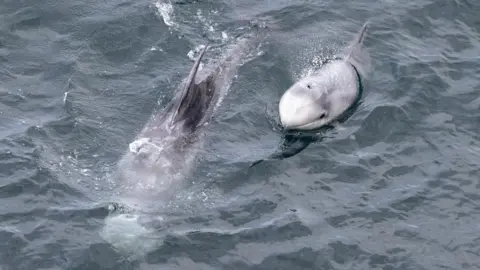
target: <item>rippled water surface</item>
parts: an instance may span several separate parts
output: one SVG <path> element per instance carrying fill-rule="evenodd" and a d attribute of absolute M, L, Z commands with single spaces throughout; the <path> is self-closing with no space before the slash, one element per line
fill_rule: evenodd
<path fill-rule="evenodd" d="M 60 1 L 7 1 L 0 2 L 0 269 L 480 269 L 480 57 L 480 4 L 474 0 L 356 1 L 280 1 L 266 0 L 180 1 L 168 0 Z M 173 96 L 180 81 L 187 76 L 199 46 L 208 42 L 218 49 L 207 54 L 206 59 L 220 55 L 224 44 L 231 43 L 255 21 L 264 22 L 267 35 L 260 47 L 261 52 L 239 69 L 227 95 L 205 130 L 205 148 L 200 151 L 188 185 L 171 199 L 158 201 L 164 219 L 147 233 L 127 222 L 118 225 L 126 238 L 133 234 L 129 252 L 120 249 L 102 234 L 106 219 L 115 211 L 112 199 L 118 187 L 111 175 L 128 146 L 155 110 L 163 107 Z M 281 145 L 282 133 L 275 129 L 278 102 L 283 92 L 296 80 L 342 49 L 366 20 L 371 22 L 363 45 L 371 59 L 371 70 L 365 84 L 361 104 L 352 116 L 296 155 L 283 160 L 268 160 L 250 168 L 252 162 L 272 154 Z"/>

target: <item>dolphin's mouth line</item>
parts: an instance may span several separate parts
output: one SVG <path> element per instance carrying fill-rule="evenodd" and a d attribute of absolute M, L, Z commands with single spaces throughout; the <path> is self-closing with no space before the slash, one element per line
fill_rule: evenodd
<path fill-rule="evenodd" d="M 321 127 L 309 130 L 301 129 L 301 127 L 311 124 L 313 122 L 303 125 L 299 125 L 292 127 L 287 127 L 289 128 L 284 127 L 278 119 L 278 117 L 268 117 L 268 113 L 266 117 L 272 128 L 275 132 L 281 133 L 285 135 L 300 135 L 304 134 L 309 135 L 317 135 L 327 126 L 331 126 L 329 125 L 331 124 L 327 123 Z"/>
<path fill-rule="evenodd" d="M 303 131 L 316 131 L 314 130 L 319 129 L 318 127 L 313 129 L 311 129 L 307 128 L 315 124 L 318 121 L 313 121 L 308 123 L 300 125 L 290 126 L 288 128 L 284 128 L 284 131 L 294 130 Z"/>
<path fill-rule="evenodd" d="M 307 136 L 316 136 L 320 135 L 332 127 L 332 126 L 328 124 L 318 128 L 309 130 L 297 129 L 285 129 L 281 132 L 285 135 L 288 136 L 298 136 L 302 137 Z"/>

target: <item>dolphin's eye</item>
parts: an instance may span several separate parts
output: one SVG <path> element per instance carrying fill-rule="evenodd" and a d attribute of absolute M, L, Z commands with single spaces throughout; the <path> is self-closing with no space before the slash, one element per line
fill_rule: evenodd
<path fill-rule="evenodd" d="M 323 113 L 319 116 L 319 119 L 321 119 L 325 118 L 327 114 L 325 112 Z"/>
<path fill-rule="evenodd" d="M 307 84 L 307 88 L 310 89 L 311 89 L 311 85 L 309 84 Z"/>

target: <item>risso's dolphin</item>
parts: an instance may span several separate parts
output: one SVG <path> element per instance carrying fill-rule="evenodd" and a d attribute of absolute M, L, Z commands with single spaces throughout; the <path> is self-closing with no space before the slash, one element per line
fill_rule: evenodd
<path fill-rule="evenodd" d="M 137 207 L 145 210 L 146 205 L 137 205 L 146 201 L 151 196 L 155 197 L 162 196 L 162 199 L 175 189 L 180 188 L 191 167 L 199 143 L 197 131 L 208 119 L 221 93 L 222 88 L 216 81 L 220 74 L 212 73 L 203 78 L 199 78 L 199 68 L 203 57 L 208 48 L 207 44 L 201 51 L 188 76 L 183 82 L 179 91 L 174 99 L 162 110 L 154 114 L 134 140 L 129 146 L 129 150 L 118 163 L 115 179 L 121 187 L 122 200 L 126 201 L 128 196 L 128 203 L 130 208 Z"/>
<path fill-rule="evenodd" d="M 359 67 L 362 63 L 358 61 L 358 55 L 368 23 L 365 23 L 356 38 L 354 42 L 343 57 L 328 61 L 319 69 L 312 74 L 301 79 L 294 83 L 283 95 L 278 105 L 281 123 L 285 129 L 310 130 L 318 128 L 330 123 L 340 117 L 358 101 L 361 92 L 362 74 L 363 68 Z"/>
<path fill-rule="evenodd" d="M 114 199 L 116 206 L 112 214 L 107 217 L 105 225 L 101 233 L 102 237 L 119 250 L 130 253 L 138 253 L 154 247 L 157 243 L 154 234 L 160 229 L 149 225 L 165 219 L 161 214 L 162 204 L 165 205 L 172 193 L 185 185 L 186 179 L 192 170 L 197 152 L 203 145 L 201 128 L 207 123 L 225 95 L 239 67 L 246 61 L 251 51 L 258 40 L 258 36 L 245 36 L 237 39 L 236 43 L 228 49 L 221 59 L 200 69 L 202 59 L 207 51 L 208 46 L 204 47 L 195 62 L 187 78 L 182 82 L 180 90 L 174 99 L 162 110 L 153 114 L 142 130 L 129 146 L 129 150 L 119 161 L 114 178 L 120 187 Z"/>
<path fill-rule="evenodd" d="M 281 124 L 285 129 L 308 130 L 312 130 L 331 123 L 340 117 L 359 100 L 361 92 L 362 74 L 363 68 L 358 65 L 363 64 L 358 59 L 359 52 L 365 33 L 368 24 L 365 22 L 351 47 L 346 52 L 344 56 L 336 59 L 327 61 L 323 66 L 312 74 L 301 79 L 294 83 L 283 95 L 279 103 L 279 112 Z"/>
<path fill-rule="evenodd" d="M 302 78 L 289 87 L 282 96 L 278 105 L 281 128 L 286 133 L 280 150 L 271 155 L 268 159 L 282 159 L 290 157 L 299 153 L 311 143 L 321 139 L 315 134 L 307 134 L 311 131 L 330 129 L 335 121 L 341 122 L 348 118 L 357 106 L 363 91 L 363 81 L 366 77 L 370 67 L 370 59 L 368 53 L 361 49 L 368 23 L 366 22 L 350 45 L 338 56 L 324 61 L 321 67 L 309 75 Z M 264 160 L 257 160 L 250 165 L 254 166 Z"/>

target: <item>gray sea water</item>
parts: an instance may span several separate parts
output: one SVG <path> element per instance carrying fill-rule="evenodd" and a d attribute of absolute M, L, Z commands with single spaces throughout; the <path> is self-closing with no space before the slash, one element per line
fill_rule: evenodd
<path fill-rule="evenodd" d="M 55 1 L 0 1 L 0 269 L 452 269 L 480 269 L 480 57 L 480 2 L 472 0 L 359 1 L 241 0 L 205 1 L 173 0 Z M 101 235 L 106 218 L 112 210 L 109 198 L 117 191 L 110 175 L 133 139 L 155 110 L 161 108 L 172 98 L 180 81 L 189 74 L 195 49 L 207 42 L 219 46 L 230 41 L 252 21 L 267 21 L 268 34 L 257 57 L 242 66 L 228 93 L 205 132 L 208 138 L 192 177 L 192 184 L 165 205 L 165 210 L 179 221 L 137 240 L 134 255 L 121 252 Z M 296 80 L 342 49 L 367 19 L 371 23 L 363 43 L 371 58 L 371 70 L 359 108 L 343 123 L 296 155 L 283 160 L 268 160 L 249 169 L 251 162 L 271 155 L 281 145 L 282 133 L 275 129 L 276 107 L 283 92 Z M 126 226 L 123 230 L 135 234 L 140 228 Z"/>

